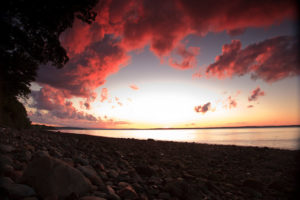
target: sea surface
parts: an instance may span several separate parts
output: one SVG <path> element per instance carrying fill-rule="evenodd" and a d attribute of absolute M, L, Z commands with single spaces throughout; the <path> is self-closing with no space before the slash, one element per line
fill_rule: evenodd
<path fill-rule="evenodd" d="M 107 137 L 120 138 L 130 138 L 146 140 L 150 139 L 168 141 L 189 142 L 213 144 L 248 146 L 269 147 L 274 148 L 294 150 L 300 149 L 300 127 L 281 127 L 279 128 L 237 128 L 215 129 L 182 129 L 160 130 L 93 130 L 60 129 L 61 132 L 82 134 Z"/>

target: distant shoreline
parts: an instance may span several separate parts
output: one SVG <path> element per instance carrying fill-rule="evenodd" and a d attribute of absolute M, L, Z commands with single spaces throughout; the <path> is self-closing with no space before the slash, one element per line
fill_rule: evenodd
<path fill-rule="evenodd" d="M 93 128 L 75 127 L 57 127 L 47 126 L 43 126 L 45 129 L 50 128 L 48 129 L 62 130 L 60 129 L 79 130 L 179 130 L 202 129 L 236 129 L 255 128 L 291 128 L 300 127 L 300 125 L 280 125 L 278 126 L 242 126 L 224 127 L 205 127 L 187 128 Z"/>

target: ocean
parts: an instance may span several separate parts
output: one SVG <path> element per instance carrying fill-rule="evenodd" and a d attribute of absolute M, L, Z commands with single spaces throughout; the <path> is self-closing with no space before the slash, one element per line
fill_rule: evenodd
<path fill-rule="evenodd" d="M 300 150 L 300 127 L 278 127 L 276 128 L 240 128 L 196 129 L 189 129 L 151 130 L 103 130 L 87 129 L 83 130 L 73 129 L 60 129 L 59 131 L 67 133 L 85 134 L 88 135 L 118 138 L 130 138 L 146 140 L 149 139 L 167 141 L 188 142 L 213 144 L 230 145 L 247 146 L 268 147 L 281 149 L 296 150 Z"/>

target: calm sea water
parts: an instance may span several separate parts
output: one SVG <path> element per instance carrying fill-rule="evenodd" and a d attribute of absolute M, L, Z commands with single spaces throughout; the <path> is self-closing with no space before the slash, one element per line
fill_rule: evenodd
<path fill-rule="evenodd" d="M 253 128 L 249 129 L 245 128 L 225 129 L 190 129 L 156 130 L 81 130 L 65 129 L 59 130 L 62 132 L 84 134 L 88 135 L 121 138 L 149 139 L 169 141 L 192 142 L 198 143 L 219 144 L 228 145 L 251 146 L 267 147 L 293 150 L 300 149 L 300 127 L 291 127 L 289 128 Z"/>

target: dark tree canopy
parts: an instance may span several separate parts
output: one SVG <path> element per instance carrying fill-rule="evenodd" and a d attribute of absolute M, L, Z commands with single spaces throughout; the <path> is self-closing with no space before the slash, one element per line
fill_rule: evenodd
<path fill-rule="evenodd" d="M 14 112 L 18 112 L 16 107 L 20 110 L 24 109 L 23 104 L 11 108 L 10 101 L 17 102 L 17 97 L 26 97 L 30 92 L 30 83 L 35 80 L 37 70 L 39 65 L 49 63 L 59 68 L 63 67 L 69 59 L 64 48 L 60 45 L 59 36 L 63 31 L 72 26 L 73 22 L 76 17 L 87 23 L 92 23 L 95 19 L 96 13 L 92 11 L 98 0 L 54 0 L 50 1 L 32 0 L 9 0 L 0 3 L 0 25 L 1 29 L 0 46 L 0 126 L 12 126 L 16 118 Z M 25 111 L 25 116 L 29 123 L 28 119 Z M 13 116 L 15 119 L 9 119 Z"/>

